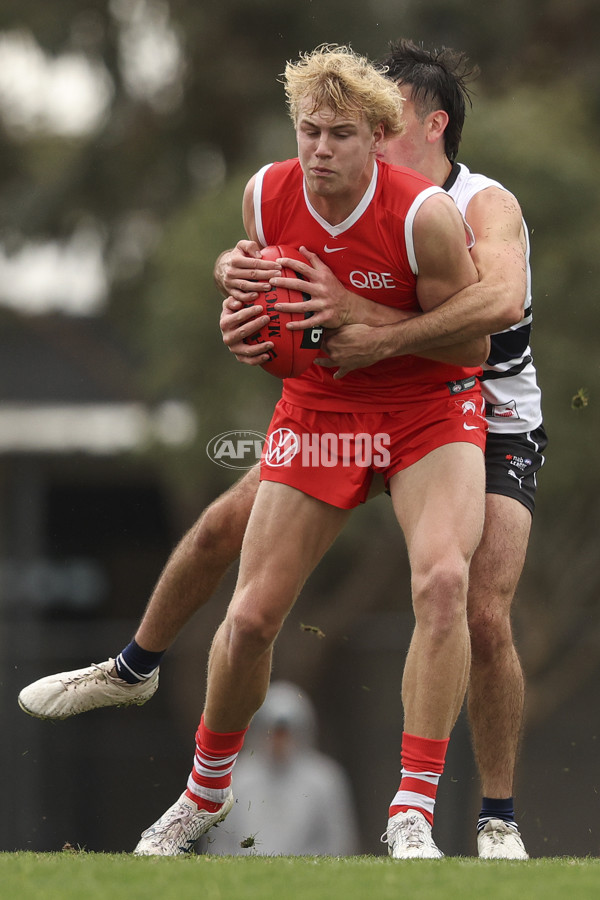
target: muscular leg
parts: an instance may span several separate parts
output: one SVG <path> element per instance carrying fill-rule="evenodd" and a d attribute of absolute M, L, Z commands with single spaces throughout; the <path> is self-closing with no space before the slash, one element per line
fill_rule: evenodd
<path fill-rule="evenodd" d="M 438 783 L 443 772 L 448 741 L 466 693 L 470 661 L 470 645 L 467 621 L 467 594 L 469 565 L 482 533 L 484 510 L 484 465 L 482 451 L 474 445 L 461 442 L 440 447 L 390 480 L 390 489 L 396 515 L 405 535 L 411 568 L 412 592 L 415 625 L 405 665 L 402 686 L 404 721 L 401 756 L 402 772 L 398 790 L 390 804 L 386 838 L 390 855 L 395 859 L 422 858 L 440 858 L 442 854 L 431 836 Z"/>
<path fill-rule="evenodd" d="M 136 642 L 145 650 L 158 652 L 167 649 L 193 614 L 209 600 L 231 563 L 239 556 L 246 527 L 259 484 L 259 469 L 256 465 L 241 479 L 209 506 L 183 538 L 172 553 L 156 585 L 135 636 Z"/>
<path fill-rule="evenodd" d="M 283 623 L 306 579 L 339 532 L 350 512 L 326 504 L 284 484 L 261 482 L 244 538 L 237 585 L 224 622 L 218 630 L 210 652 L 206 704 L 197 732 L 194 762 L 184 793 L 142 836 L 134 852 L 138 855 L 180 855 L 191 847 L 199 837 L 224 819 L 234 802 L 231 786 L 231 773 L 253 715 L 264 701 L 270 679 L 272 648 Z"/>
<path fill-rule="evenodd" d="M 237 732 L 246 727 L 266 696 L 270 675 L 273 644 L 306 579 L 340 531 L 350 512 L 324 503 L 286 485 L 261 482 L 244 540 L 237 585 L 225 619 L 217 632 L 210 653 L 204 722 L 211 731 L 222 733 Z"/>
<path fill-rule="evenodd" d="M 524 682 L 522 670 L 513 641 L 510 616 L 512 600 L 523 568 L 531 523 L 531 514 L 519 501 L 497 494 L 487 494 L 483 538 L 471 562 L 468 601 L 468 618 L 471 636 L 472 663 L 468 694 L 468 710 L 476 759 L 481 779 L 483 796 L 502 798 L 512 797 L 514 773 L 523 714 Z"/>
<path fill-rule="evenodd" d="M 469 564 L 481 535 L 484 507 L 484 469 L 482 452 L 472 444 L 456 443 L 438 448 L 422 460 L 391 478 L 390 486 L 396 514 L 405 534 L 411 565 L 415 626 L 404 670 L 402 691 L 406 732 L 439 741 L 448 737 L 459 713 L 467 686 L 470 652 L 466 613 L 466 601 Z"/>

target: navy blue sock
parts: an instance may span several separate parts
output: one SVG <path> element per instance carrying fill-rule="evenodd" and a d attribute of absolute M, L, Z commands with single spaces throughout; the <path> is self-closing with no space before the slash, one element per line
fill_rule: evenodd
<path fill-rule="evenodd" d="M 512 797 L 504 799 L 482 797 L 482 806 L 478 821 L 477 830 L 481 831 L 490 819 L 500 819 L 517 828 L 514 813 L 514 800 Z"/>
<path fill-rule="evenodd" d="M 144 681 L 151 675 L 158 666 L 165 651 L 156 652 L 144 650 L 133 639 L 114 660 L 118 676 L 127 682 L 132 684 Z"/>

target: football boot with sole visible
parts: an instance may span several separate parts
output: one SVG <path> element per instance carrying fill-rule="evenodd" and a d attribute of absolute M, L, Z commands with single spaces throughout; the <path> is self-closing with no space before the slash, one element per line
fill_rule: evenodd
<path fill-rule="evenodd" d="M 93 709 L 114 706 L 142 705 L 150 699 L 158 688 L 159 677 L 158 668 L 144 681 L 131 684 L 117 676 L 114 659 L 110 658 L 107 661 L 84 668 L 47 676 L 32 683 L 19 692 L 18 703 L 22 710 L 32 716 L 44 719 L 64 719 Z"/>

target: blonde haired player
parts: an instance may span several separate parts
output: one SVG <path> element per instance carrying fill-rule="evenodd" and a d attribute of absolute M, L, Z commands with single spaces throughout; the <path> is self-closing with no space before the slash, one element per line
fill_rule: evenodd
<path fill-rule="evenodd" d="M 374 474 L 383 475 L 405 538 L 412 568 L 413 600 L 416 623 L 403 677 L 404 732 L 402 782 L 390 810 L 388 837 L 394 858 L 441 857 L 431 835 L 435 794 L 449 737 L 465 695 L 470 657 L 466 602 L 469 563 L 481 535 L 483 521 L 485 424 L 476 368 L 412 357 L 384 361 L 335 381 L 331 370 L 313 365 L 298 378 L 287 378 L 270 426 L 259 487 L 246 531 L 235 592 L 210 651 L 206 700 L 197 734 L 194 765 L 183 794 L 143 835 L 134 852 L 139 855 L 178 855 L 190 849 L 200 835 L 224 818 L 232 805 L 232 771 L 251 719 L 262 703 L 268 690 L 274 642 L 305 581 L 342 528 L 352 508 L 366 499 Z M 359 282 L 358 296 L 387 308 L 412 311 L 433 309 L 478 279 L 467 248 L 462 218 L 449 196 L 422 176 L 381 165 L 375 158 L 387 138 L 401 131 L 401 99 L 391 83 L 363 58 L 344 48 L 320 48 L 286 68 L 285 83 L 296 126 L 298 158 L 266 166 L 250 180 L 244 195 L 244 222 L 248 237 L 256 246 L 282 243 L 332 251 L 331 270 L 347 289 Z M 299 446 L 323 433 L 364 437 L 389 436 L 389 454 L 366 469 L 349 449 L 349 457 L 307 461 L 299 451 L 283 467 L 269 449 L 282 430 L 296 433 Z M 487 353 L 487 339 L 475 339 L 463 352 L 482 361 Z M 403 803 L 408 792 L 420 798 L 419 808 Z"/>
<path fill-rule="evenodd" d="M 287 61 L 283 78 L 289 113 L 296 128 L 300 116 L 305 112 L 310 114 L 327 107 L 334 115 L 364 118 L 373 131 L 382 123 L 386 139 L 396 136 L 403 132 L 402 101 L 393 82 L 381 77 L 384 72 L 375 68 L 366 58 L 355 53 L 348 47 L 327 44 L 323 44 L 310 53 L 302 53 L 298 61 Z"/>

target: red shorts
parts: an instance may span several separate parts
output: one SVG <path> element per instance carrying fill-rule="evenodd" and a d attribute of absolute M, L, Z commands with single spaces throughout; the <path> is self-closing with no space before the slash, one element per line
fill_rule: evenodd
<path fill-rule="evenodd" d="M 433 450 L 446 444 L 461 442 L 473 443 L 484 451 L 487 425 L 484 414 L 484 404 L 478 389 L 457 396 L 412 403 L 403 411 L 344 413 L 310 410 L 279 400 L 269 427 L 261 461 L 261 480 L 283 483 L 339 508 L 350 509 L 366 500 L 374 472 L 383 474 L 386 484 L 395 473 L 420 460 Z"/>

